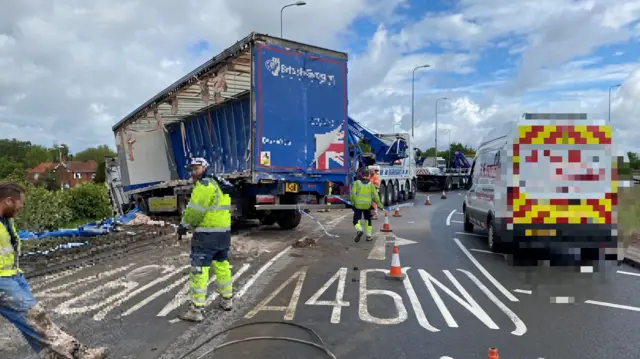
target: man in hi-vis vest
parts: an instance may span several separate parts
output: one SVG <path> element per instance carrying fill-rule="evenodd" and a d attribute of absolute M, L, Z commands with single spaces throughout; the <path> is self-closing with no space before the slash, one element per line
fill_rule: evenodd
<path fill-rule="evenodd" d="M 208 178 L 204 176 L 206 170 L 209 164 L 204 158 L 194 158 L 191 163 L 191 168 L 194 185 L 188 205 L 183 215 L 181 223 L 178 229 L 178 234 L 183 235 L 190 229 L 193 233 L 191 244 L 190 305 L 187 311 L 180 315 L 181 319 L 190 321 L 199 322 L 204 319 L 204 308 L 206 303 L 208 283 L 210 275 L 210 267 L 212 267 L 216 276 L 216 289 L 221 298 L 220 307 L 227 311 L 232 309 L 232 276 L 228 258 L 231 241 L 231 197 L 223 192 L 220 183 L 214 178 Z"/>
<path fill-rule="evenodd" d="M 88 359 L 102 359 L 107 357 L 108 353 L 107 348 L 90 348 L 80 343 L 72 336 L 61 330 L 57 325 L 52 322 L 42 306 L 38 303 L 32 294 L 28 283 L 19 267 L 20 247 L 20 239 L 14 224 L 14 219 L 18 212 L 22 209 L 25 198 L 24 190 L 18 184 L 10 182 L 0 182 L 0 314 L 17 328 L 23 335 L 30 347 L 43 358 Z"/>
<path fill-rule="evenodd" d="M 353 184 L 350 193 L 350 200 L 354 211 L 353 224 L 356 230 L 355 242 L 359 242 L 363 234 L 363 228 L 361 218 L 364 217 L 367 242 L 372 240 L 372 217 L 371 213 L 372 207 L 372 203 L 376 203 L 378 205 L 378 209 L 383 210 L 383 206 L 381 202 L 377 191 L 375 187 L 370 181 L 370 174 L 369 170 L 363 170 L 359 180 L 356 180 Z"/>

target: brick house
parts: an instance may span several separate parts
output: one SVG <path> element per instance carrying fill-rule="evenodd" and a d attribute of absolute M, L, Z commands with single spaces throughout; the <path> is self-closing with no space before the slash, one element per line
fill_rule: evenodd
<path fill-rule="evenodd" d="M 68 161 L 64 162 L 43 162 L 31 169 L 27 170 L 27 179 L 29 183 L 35 183 L 42 179 L 47 172 L 54 172 L 57 186 L 66 187 L 70 188 L 81 182 L 92 181 L 95 177 L 98 165 L 95 161 Z"/>

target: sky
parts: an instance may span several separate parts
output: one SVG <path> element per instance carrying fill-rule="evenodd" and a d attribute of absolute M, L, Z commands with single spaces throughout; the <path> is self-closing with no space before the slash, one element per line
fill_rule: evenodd
<path fill-rule="evenodd" d="M 349 53 L 349 116 L 377 131 L 387 132 L 394 123 L 397 132 L 411 132 L 412 71 L 417 66 L 427 64 L 431 67 L 416 70 L 414 114 L 416 146 L 424 149 L 434 146 L 436 99 L 447 97 L 437 105 L 439 150 L 446 149 L 449 139 L 475 147 L 488 130 L 507 121 L 517 119 L 525 112 L 587 112 L 591 118 L 608 118 L 610 86 L 621 85 L 611 91 L 611 120 L 619 151 L 640 152 L 640 37 L 640 0 L 307 0 L 307 5 L 287 8 L 283 14 L 283 37 Z M 0 137 L 26 140 L 39 144 L 67 143 L 74 153 L 90 146 L 106 144 L 116 149 L 111 126 L 141 104 L 190 71 L 251 32 L 280 35 L 280 7 L 293 1 L 282 0 L 152 0 L 2 0 L 0 19 Z"/>

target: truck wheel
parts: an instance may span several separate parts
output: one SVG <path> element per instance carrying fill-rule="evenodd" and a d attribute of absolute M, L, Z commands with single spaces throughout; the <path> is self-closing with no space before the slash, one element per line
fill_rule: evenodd
<path fill-rule="evenodd" d="M 385 184 L 381 184 L 380 186 L 379 193 L 379 197 L 382 203 L 382 204 L 386 206 L 386 188 Z"/>
<path fill-rule="evenodd" d="M 389 182 L 386 186 L 384 203 L 383 203 L 386 208 L 392 204 L 392 197 L 393 185 L 390 183 Z"/>
<path fill-rule="evenodd" d="M 389 189 L 391 196 L 391 202 L 394 203 L 398 202 L 398 193 L 399 191 L 397 182 L 395 182 L 390 183 L 391 187 L 390 191 Z"/>
<path fill-rule="evenodd" d="M 408 190 L 408 198 L 410 199 L 414 199 L 416 195 L 417 185 L 415 178 L 413 181 L 412 179 L 410 186 Z"/>
<path fill-rule="evenodd" d="M 296 210 L 280 210 L 276 218 L 276 221 L 279 227 L 284 230 L 291 230 L 296 228 L 299 224 L 301 220 L 301 213 Z"/>
<path fill-rule="evenodd" d="M 451 191 L 452 187 L 452 182 L 451 177 L 447 177 L 445 181 L 445 185 L 446 191 Z"/>
<path fill-rule="evenodd" d="M 260 218 L 260 222 L 262 225 L 266 225 L 268 226 L 272 225 L 276 223 L 276 218 L 274 214 L 270 213 Z"/>

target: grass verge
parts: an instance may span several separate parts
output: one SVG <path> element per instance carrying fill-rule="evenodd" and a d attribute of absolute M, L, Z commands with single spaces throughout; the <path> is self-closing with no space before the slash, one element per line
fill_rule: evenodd
<path fill-rule="evenodd" d="M 640 186 L 635 186 L 628 188 L 621 188 L 619 194 L 618 219 L 618 228 L 620 238 L 626 247 L 631 245 L 640 246 Z"/>

